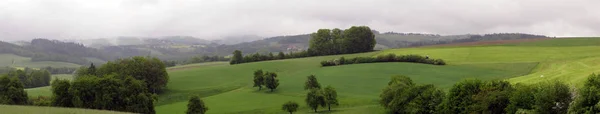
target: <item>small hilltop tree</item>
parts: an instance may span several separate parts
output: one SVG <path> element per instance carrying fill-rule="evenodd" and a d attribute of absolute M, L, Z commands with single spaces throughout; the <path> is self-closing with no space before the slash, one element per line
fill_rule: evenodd
<path fill-rule="evenodd" d="M 305 84 L 304 90 L 315 89 L 320 89 L 321 87 L 315 76 L 316 75 L 312 75 L 308 76 L 306 81 Z"/>
<path fill-rule="evenodd" d="M 335 89 L 336 88 L 330 87 L 332 86 L 327 86 L 327 87 L 323 89 L 323 95 L 325 99 L 325 102 L 327 106 L 329 111 L 331 111 L 331 105 L 339 105 L 339 103 L 337 99 L 337 93 Z"/>
<path fill-rule="evenodd" d="M 263 71 L 262 70 L 258 70 L 254 72 L 254 86 L 252 87 L 259 87 L 259 91 L 261 90 L 263 85 L 265 84 L 265 80 Z"/>
<path fill-rule="evenodd" d="M 289 112 L 291 114 L 296 111 L 297 111 L 297 110 L 299 106 L 296 102 L 290 101 L 286 102 L 288 103 L 283 104 L 282 109 L 283 110 Z"/>
<path fill-rule="evenodd" d="M 192 96 L 194 97 L 191 97 L 188 104 L 188 108 L 186 112 L 186 114 L 205 114 L 205 113 L 208 109 L 202 100 L 197 96 Z"/>

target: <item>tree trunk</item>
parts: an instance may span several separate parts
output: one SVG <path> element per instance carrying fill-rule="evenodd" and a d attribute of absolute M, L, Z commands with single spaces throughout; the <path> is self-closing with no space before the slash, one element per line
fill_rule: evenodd
<path fill-rule="evenodd" d="M 328 106 L 328 110 L 331 111 L 331 105 L 329 104 Z"/>
<path fill-rule="evenodd" d="M 292 114 L 291 110 L 289 113 Z"/>
<path fill-rule="evenodd" d="M 315 113 L 317 112 L 317 108 L 314 109 Z"/>
<path fill-rule="evenodd" d="M 274 89 L 271 89 L 271 91 L 272 93 Z"/>
<path fill-rule="evenodd" d="M 261 85 L 260 87 L 259 85 L 259 92 L 262 88 Z"/>

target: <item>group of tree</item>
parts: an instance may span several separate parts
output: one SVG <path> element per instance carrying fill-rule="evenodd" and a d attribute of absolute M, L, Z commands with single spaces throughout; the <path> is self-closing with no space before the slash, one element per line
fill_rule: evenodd
<path fill-rule="evenodd" d="M 92 63 L 88 68 L 83 67 L 77 70 L 74 76 L 77 79 L 81 77 L 90 76 L 88 75 L 100 77 L 107 75 L 114 74 L 112 73 L 121 74 L 127 76 L 131 76 L 137 80 L 143 81 L 147 87 L 148 91 L 152 93 L 159 93 L 163 91 L 166 87 L 169 78 L 165 68 L 167 68 L 162 61 L 157 58 L 151 57 L 144 57 L 139 56 L 135 57 L 120 59 L 114 61 L 110 61 L 104 64 L 100 68 L 96 68 Z"/>
<path fill-rule="evenodd" d="M 349 59 L 345 59 L 344 57 L 340 57 L 339 59 L 330 60 L 326 61 L 321 61 L 321 66 L 325 67 L 326 66 L 334 66 L 350 64 L 370 63 L 387 62 L 404 62 L 419 63 L 437 65 L 445 65 L 446 63 L 441 59 L 432 59 L 428 57 L 424 57 L 419 55 L 405 55 L 397 56 L 394 54 L 389 54 L 385 55 L 380 55 L 376 57 L 357 57 Z"/>
<path fill-rule="evenodd" d="M 133 57 L 131 58 L 121 59 L 107 63 L 97 68 L 93 64 L 86 68 L 84 67 L 80 68 L 75 75 L 75 80 L 71 82 L 66 80 L 57 80 L 53 81 L 52 86 L 53 97 L 52 98 L 52 106 L 65 107 L 70 107 L 119 111 L 141 113 L 155 113 L 154 106 L 154 101 L 157 93 L 162 92 L 165 88 L 168 78 L 164 64 L 158 58 L 140 57 Z"/>
<path fill-rule="evenodd" d="M 317 112 L 317 110 L 319 106 L 323 107 L 327 107 L 330 112 L 331 110 L 331 106 L 334 105 L 339 105 L 339 103 L 337 99 L 337 93 L 334 87 L 328 86 L 322 89 L 321 90 L 321 86 L 314 75 L 311 75 L 307 77 L 307 82 L 306 80 L 304 89 L 309 91 L 307 94 L 305 101 L 310 108 Z"/>
<path fill-rule="evenodd" d="M 376 42 L 374 33 L 369 27 L 365 26 L 353 26 L 350 28 L 345 30 L 337 29 L 320 29 L 315 33 L 311 34 L 311 37 L 308 50 L 309 54 L 313 56 L 342 54 L 355 53 L 367 52 L 372 51 L 375 46 Z"/>
<path fill-rule="evenodd" d="M 254 83 L 253 87 L 259 87 L 259 91 L 263 89 L 262 88 L 263 86 L 267 88 L 272 92 L 279 86 L 279 79 L 277 79 L 277 74 L 273 72 L 264 72 L 261 70 L 256 70 L 254 73 L 254 77 L 253 81 Z"/>
<path fill-rule="evenodd" d="M 272 53 L 264 54 L 257 53 L 253 54 L 246 55 L 244 56 L 241 51 L 237 50 L 236 49 L 233 53 L 233 57 L 231 59 L 230 64 L 239 64 L 253 62 L 265 61 L 274 60 L 286 59 L 297 58 L 310 57 L 310 56 L 307 51 L 293 52 L 288 53 L 280 52 L 277 54 L 276 55 Z"/>
<path fill-rule="evenodd" d="M 230 61 L 230 59 L 223 56 L 215 56 L 217 55 L 211 56 L 204 55 L 202 56 L 195 56 L 191 58 L 184 64 L 188 64 L 201 63 L 207 62 L 224 61 Z"/>
<path fill-rule="evenodd" d="M 16 77 L 9 78 L 8 76 L 0 76 L 0 104 L 17 105 L 25 105 L 29 104 L 28 96 L 26 92 L 24 91 L 24 87 L 21 81 Z"/>
<path fill-rule="evenodd" d="M 574 96 L 569 86 L 560 82 L 549 82 L 531 85 L 526 85 L 520 84 L 512 85 L 506 81 L 492 81 L 470 80 L 464 80 L 455 84 L 446 94 L 432 85 L 416 85 L 410 78 L 403 76 L 398 76 L 392 77 L 392 79 L 384 89 L 380 96 L 380 104 L 391 113 L 427 113 L 489 113 L 493 114 L 510 113 L 541 113 L 545 114 L 576 113 L 599 113 L 598 106 L 600 100 L 600 96 L 595 89 L 600 86 L 600 76 L 594 75 L 589 78 L 581 92 L 574 102 L 572 102 Z"/>
<path fill-rule="evenodd" d="M 23 70 L 21 70 L 21 69 L 9 71 L 6 75 L 10 78 L 18 78 L 22 85 L 23 83 L 24 88 L 32 88 L 46 86 L 50 86 L 51 76 L 50 72 L 49 72 L 45 70 L 35 70 L 27 67 Z"/>

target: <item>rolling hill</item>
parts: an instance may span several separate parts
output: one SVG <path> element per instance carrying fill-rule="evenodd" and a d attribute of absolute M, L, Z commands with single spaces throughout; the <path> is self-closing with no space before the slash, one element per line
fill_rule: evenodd
<path fill-rule="evenodd" d="M 455 82 L 465 79 L 498 80 L 508 80 L 513 83 L 523 83 L 530 84 L 553 80 L 564 81 L 576 87 L 581 86 L 581 82 L 591 73 L 600 72 L 600 38 L 558 38 L 554 39 L 546 39 L 528 42 L 511 42 L 507 44 L 501 43 L 478 45 L 454 45 L 427 47 L 394 49 L 365 53 L 316 57 L 270 61 L 231 65 L 225 62 L 195 64 L 191 65 L 173 67 L 168 69 L 170 77 L 168 85 L 168 91 L 160 95 L 156 106 L 157 114 L 185 113 L 188 98 L 192 95 L 200 95 L 209 108 L 209 113 L 282 113 L 280 105 L 288 101 L 297 101 L 300 105 L 299 113 L 310 113 L 304 102 L 306 91 L 302 89 L 307 75 L 315 75 L 322 86 L 330 85 L 337 89 L 341 105 L 335 107 L 333 113 L 383 113 L 384 111 L 378 104 L 379 93 L 393 75 L 404 75 L 410 77 L 418 84 L 433 84 L 443 89 L 449 89 Z M 399 54 L 413 54 L 428 55 L 433 58 L 442 58 L 449 64 L 444 66 L 409 63 L 384 63 L 358 64 L 329 67 L 320 67 L 319 62 L 323 60 L 329 60 L 341 57 L 376 56 L 390 53 Z M 274 92 L 262 91 L 252 87 L 253 70 L 261 69 L 265 71 L 276 72 L 280 81 L 280 85 Z M 45 90 L 44 88 L 27 90 L 32 93 Z M 49 95 L 49 91 L 39 93 L 39 95 Z"/>

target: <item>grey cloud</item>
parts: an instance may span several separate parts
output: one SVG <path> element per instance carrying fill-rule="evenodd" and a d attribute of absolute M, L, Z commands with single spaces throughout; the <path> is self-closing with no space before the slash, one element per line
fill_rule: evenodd
<path fill-rule="evenodd" d="M 271 36 L 309 33 L 321 28 L 345 28 L 355 25 L 365 25 L 380 31 L 413 32 L 444 34 L 490 33 L 499 32 L 518 32 L 540 34 L 555 36 L 595 36 L 600 35 L 600 7 L 593 6 L 600 3 L 596 0 L 196 0 L 195 0 L 4 0 L 0 6 L 0 40 L 12 40 L 36 38 L 72 39 L 93 38 L 107 38 L 121 36 L 135 36 L 148 37 L 178 35 L 194 36 L 207 39 L 215 39 L 235 35 L 248 35 Z"/>

